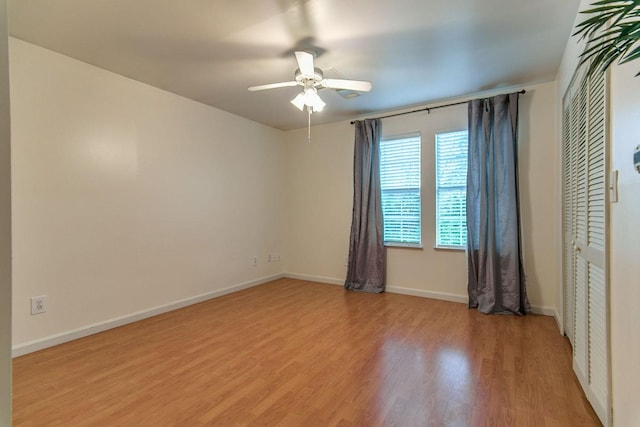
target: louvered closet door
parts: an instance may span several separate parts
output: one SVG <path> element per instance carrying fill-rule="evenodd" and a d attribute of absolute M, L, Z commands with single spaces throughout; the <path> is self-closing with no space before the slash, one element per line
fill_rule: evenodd
<path fill-rule="evenodd" d="M 588 332 L 587 327 L 588 323 L 587 312 L 587 285 L 585 273 L 586 269 L 583 250 L 586 245 L 587 225 L 587 101 L 588 86 L 584 80 L 573 103 L 574 105 L 575 119 L 578 123 L 575 143 L 576 171 L 574 187 L 574 213 L 573 238 L 571 242 L 573 246 L 575 292 L 574 325 L 574 368 L 581 373 L 586 372 L 588 365 L 587 348 Z"/>
<path fill-rule="evenodd" d="M 605 426 L 609 425 L 609 373 L 608 302 L 606 264 L 606 178 L 607 174 L 606 113 L 606 83 L 604 75 L 587 79 L 576 77 L 565 98 L 563 116 L 563 270 L 564 291 L 565 330 L 573 346 L 574 369 L 587 397 Z"/>
<path fill-rule="evenodd" d="M 572 212 L 572 200 L 573 190 L 570 185 L 575 181 L 572 178 L 572 160 L 571 155 L 572 153 L 570 131 L 571 133 L 570 109 L 565 106 L 563 113 L 563 224 L 563 282 L 565 285 L 563 289 L 564 295 L 564 325 L 563 323 L 565 333 L 572 344 L 574 343 L 573 331 L 574 323 L 574 309 L 575 305 L 574 286 L 574 272 L 573 247 L 571 243 L 573 236 L 571 229 L 573 223 Z"/>
<path fill-rule="evenodd" d="M 564 330 L 571 343 L 574 344 L 575 315 L 575 298 L 576 256 L 575 246 L 576 226 L 576 194 L 578 155 L 578 135 L 584 132 L 579 132 L 580 124 L 580 118 L 579 98 L 577 94 L 578 87 L 572 86 L 565 102 L 563 122 L 563 182 L 564 186 L 563 197 L 563 251 L 564 305 Z"/>
<path fill-rule="evenodd" d="M 589 83 L 588 122 L 586 201 L 587 205 L 586 224 L 586 241 L 579 254 L 583 256 L 586 262 L 588 337 L 588 369 L 585 373 L 587 377 L 593 397 L 592 402 L 600 416 L 608 415 L 609 399 L 608 314 L 608 305 L 606 275 L 606 178 L 607 174 L 606 155 L 606 89 L 604 75 L 599 78 L 592 78 Z"/>

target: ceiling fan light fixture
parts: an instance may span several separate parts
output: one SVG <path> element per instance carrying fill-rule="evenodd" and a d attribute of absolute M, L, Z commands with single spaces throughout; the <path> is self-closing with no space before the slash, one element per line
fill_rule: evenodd
<path fill-rule="evenodd" d="M 290 102 L 295 106 L 302 111 L 305 106 L 311 108 L 314 112 L 318 112 L 322 111 L 326 104 L 319 96 L 316 89 L 312 87 L 305 88 L 303 93 L 300 93 Z"/>
<path fill-rule="evenodd" d="M 314 106 L 313 109 L 314 112 L 321 112 L 326 104 L 324 104 L 320 106 Z"/>
<path fill-rule="evenodd" d="M 313 87 L 307 87 L 304 94 L 305 104 L 310 107 L 312 107 L 314 112 L 319 112 L 323 109 L 326 104 L 319 96 L 317 93 L 317 89 Z"/>
<path fill-rule="evenodd" d="M 316 96 L 317 99 L 316 99 L 312 106 L 314 112 L 321 112 L 326 105 L 326 104 L 317 94 Z"/>
<path fill-rule="evenodd" d="M 316 98 L 318 98 L 317 91 L 312 87 L 306 87 L 304 90 L 304 96 L 303 94 L 305 106 L 306 105 L 312 106 L 316 101 Z"/>
<path fill-rule="evenodd" d="M 299 93 L 292 101 L 291 99 L 291 103 L 295 106 L 300 110 L 302 111 L 304 108 L 305 104 L 304 95 L 303 93 Z"/>

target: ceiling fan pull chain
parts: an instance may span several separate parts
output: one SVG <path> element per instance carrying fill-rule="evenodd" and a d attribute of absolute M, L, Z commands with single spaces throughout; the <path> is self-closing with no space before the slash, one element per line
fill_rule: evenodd
<path fill-rule="evenodd" d="M 311 106 L 307 106 L 308 116 L 308 143 L 312 142 L 311 141 L 311 136 L 310 127 L 311 123 L 310 122 L 311 118 L 311 114 L 312 110 L 311 111 Z"/>

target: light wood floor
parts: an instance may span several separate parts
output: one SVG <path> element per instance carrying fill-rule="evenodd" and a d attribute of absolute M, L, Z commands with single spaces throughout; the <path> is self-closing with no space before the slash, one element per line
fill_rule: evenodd
<path fill-rule="evenodd" d="M 14 426 L 23 426 L 275 426 L 596 426 L 601 425 L 584 397 L 571 370 L 570 347 L 550 316 L 487 316 L 459 304 L 400 295 L 352 293 L 335 286 L 283 279 L 22 357 L 14 360 Z"/>

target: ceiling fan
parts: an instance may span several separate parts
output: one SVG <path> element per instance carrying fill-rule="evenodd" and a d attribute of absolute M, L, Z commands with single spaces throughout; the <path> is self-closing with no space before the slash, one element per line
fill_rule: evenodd
<path fill-rule="evenodd" d="M 284 87 L 303 86 L 303 92 L 299 94 L 290 102 L 302 111 L 306 105 L 309 115 L 313 112 L 318 112 L 322 110 L 326 104 L 318 94 L 318 89 L 326 88 L 368 92 L 372 87 L 372 82 L 341 79 L 325 79 L 321 70 L 314 67 L 314 55 L 305 51 L 294 51 L 299 68 L 295 72 L 295 79 L 291 81 L 248 87 L 248 91 L 257 91 Z"/>

